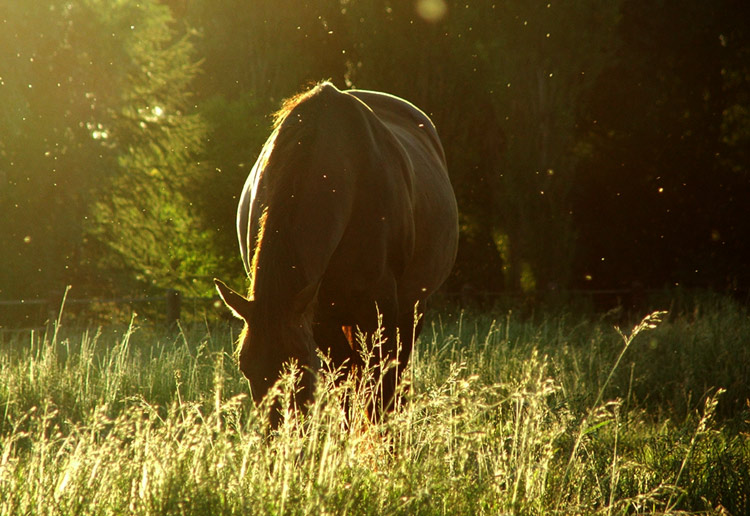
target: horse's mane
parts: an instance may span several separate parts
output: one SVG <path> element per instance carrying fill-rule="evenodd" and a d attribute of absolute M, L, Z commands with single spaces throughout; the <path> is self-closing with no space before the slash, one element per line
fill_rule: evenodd
<path fill-rule="evenodd" d="M 310 159 L 314 156 L 319 128 L 317 122 L 320 116 L 327 116 L 325 106 L 331 98 L 340 94 L 330 82 L 323 81 L 300 93 L 283 101 L 281 108 L 274 115 L 274 126 L 273 151 L 266 164 L 272 170 L 264 170 L 260 180 L 264 182 L 268 192 L 259 218 L 254 251 L 250 265 L 250 296 L 256 298 L 259 290 L 263 290 L 263 309 L 277 310 L 279 303 L 285 302 L 285 289 L 301 279 L 302 269 L 296 263 L 292 243 L 287 240 L 285 229 L 291 226 L 290 215 L 292 206 L 287 199 L 288 193 L 294 190 L 293 184 L 309 165 Z M 263 252 L 272 249 L 273 254 L 265 256 Z"/>
<path fill-rule="evenodd" d="M 327 87 L 333 87 L 329 81 L 322 81 L 315 84 L 308 89 L 283 100 L 280 109 L 273 113 L 273 125 L 274 129 L 279 128 L 284 121 L 297 106 L 306 100 L 318 94 Z"/>
<path fill-rule="evenodd" d="M 258 261 L 260 252 L 264 237 L 268 208 L 264 206 L 264 208 L 258 222 L 258 232 L 255 241 L 255 248 L 251 262 L 250 275 L 250 281 L 249 294 L 252 299 L 255 289 L 255 284 Z"/>

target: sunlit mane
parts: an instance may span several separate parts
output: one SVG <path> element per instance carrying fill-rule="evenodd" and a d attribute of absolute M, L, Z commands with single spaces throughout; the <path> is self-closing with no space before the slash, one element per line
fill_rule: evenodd
<path fill-rule="evenodd" d="M 265 231 L 268 212 L 268 207 L 265 207 L 258 221 L 258 231 L 255 245 L 255 249 L 251 263 L 250 274 L 251 272 L 250 283 L 250 296 L 253 296 L 255 292 L 255 283 L 260 252 L 262 245 Z"/>
<path fill-rule="evenodd" d="M 318 93 L 321 87 L 327 83 L 327 81 L 321 81 L 307 90 L 297 94 L 284 100 L 280 109 L 273 114 L 274 128 L 278 128 L 285 119 L 298 104 Z"/>

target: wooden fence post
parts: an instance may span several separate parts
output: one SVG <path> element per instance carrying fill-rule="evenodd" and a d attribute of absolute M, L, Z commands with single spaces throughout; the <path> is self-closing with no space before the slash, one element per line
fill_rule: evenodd
<path fill-rule="evenodd" d="M 171 328 L 176 325 L 178 320 L 180 319 L 181 303 L 181 291 L 174 289 L 167 289 L 166 294 L 166 318 L 167 326 Z"/>

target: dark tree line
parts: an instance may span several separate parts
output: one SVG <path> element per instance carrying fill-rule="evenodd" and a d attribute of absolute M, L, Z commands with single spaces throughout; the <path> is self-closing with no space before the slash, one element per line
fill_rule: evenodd
<path fill-rule="evenodd" d="M 594 152 L 582 163 L 576 227 L 580 230 L 578 269 L 593 265 L 599 285 L 612 277 L 654 285 L 678 283 L 723 289 L 737 287 L 747 289 L 750 283 L 747 266 L 750 255 L 750 178 L 748 154 L 750 147 L 750 97 L 750 35 L 745 21 L 750 13 L 746 2 L 625 2 L 619 29 L 621 44 L 614 63 L 604 71 L 587 103 L 586 137 Z"/>
<path fill-rule="evenodd" d="M 385 90 L 410 100 L 432 115 L 443 138 L 461 211 L 461 249 L 449 288 L 538 292 L 570 288 L 659 287 L 677 284 L 725 289 L 748 289 L 750 254 L 750 37 L 747 26 L 748 8 L 742 0 L 579 1 L 329 0 L 193 0 L 100 2 L 96 0 L 43 0 L 31 3 L 0 0 L 0 299 L 43 297 L 71 283 L 80 294 L 101 295 L 176 287 L 192 295 L 209 295 L 214 274 L 243 281 L 233 227 L 237 197 L 281 100 L 320 79 L 331 78 L 338 86 Z"/>

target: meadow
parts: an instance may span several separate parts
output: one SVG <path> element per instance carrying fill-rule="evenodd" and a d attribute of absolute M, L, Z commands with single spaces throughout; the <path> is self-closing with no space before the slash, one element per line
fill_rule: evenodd
<path fill-rule="evenodd" d="M 560 310 L 520 315 L 512 311 L 442 308 L 429 315 L 407 372 L 402 406 L 386 421 L 373 425 L 363 413 L 367 395 L 350 380 L 334 386 L 332 371 L 318 380 L 317 401 L 304 416 L 289 410 L 295 371 L 285 377 L 276 392 L 286 410 L 279 428 L 269 432 L 265 412 L 254 407 L 235 361 L 234 344 L 239 328 L 227 323 L 195 323 L 170 332 L 132 318 L 129 324 L 84 328 L 67 327 L 64 313 L 44 331 L 0 335 L 0 515 L 213 514 L 520 514 L 750 514 L 750 319 L 747 308 L 726 298 L 708 295 L 637 316 L 579 314 Z"/>

